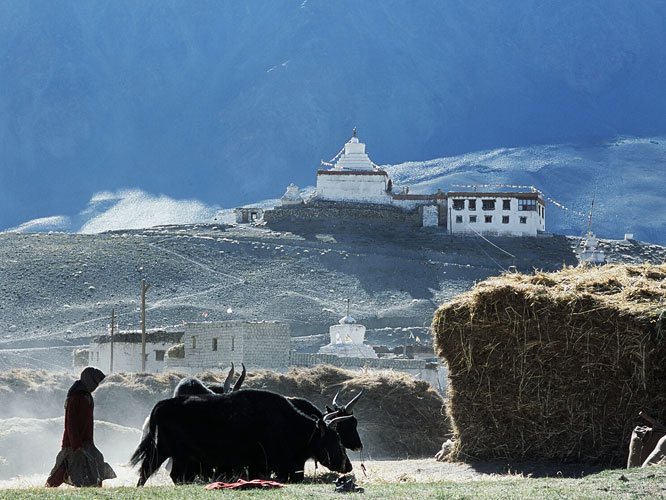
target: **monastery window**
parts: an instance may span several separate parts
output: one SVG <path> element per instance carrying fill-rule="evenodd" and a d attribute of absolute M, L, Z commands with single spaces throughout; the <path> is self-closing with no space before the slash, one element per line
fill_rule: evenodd
<path fill-rule="evenodd" d="M 486 215 L 485 218 L 485 223 L 492 223 L 492 216 L 490 215 Z"/>
<path fill-rule="evenodd" d="M 212 351 L 217 351 L 218 349 L 218 339 L 216 338 L 212 338 Z"/>
<path fill-rule="evenodd" d="M 519 222 L 522 224 L 526 224 L 527 222 L 527 218 L 526 216 L 523 216 L 519 217 Z"/>
<path fill-rule="evenodd" d="M 503 202 L 503 210 L 510 210 L 511 208 L 511 200 L 504 199 Z"/>
<path fill-rule="evenodd" d="M 495 200 L 482 200 L 482 210 L 487 211 L 495 210 Z"/>
<path fill-rule="evenodd" d="M 156 350 L 155 353 L 155 360 L 163 363 L 165 355 L 165 351 L 163 350 Z"/>
<path fill-rule="evenodd" d="M 469 218 L 469 222 L 472 223 L 476 223 L 477 221 L 477 216 L 475 215 L 470 215 Z"/>
<path fill-rule="evenodd" d="M 505 224 L 509 224 L 509 216 L 502 216 L 502 223 Z"/>
<path fill-rule="evenodd" d="M 537 203 L 536 199 L 520 199 L 522 200 L 518 200 L 518 210 L 521 211 L 537 211 Z"/>
<path fill-rule="evenodd" d="M 196 336 L 192 336 L 192 349 L 196 349 L 196 344 L 197 338 Z"/>
<path fill-rule="evenodd" d="M 461 216 L 456 216 L 456 218 L 455 222 L 458 223 L 462 223 L 463 221 L 463 217 Z"/>
<path fill-rule="evenodd" d="M 231 351 L 234 351 L 235 349 L 235 337 L 233 336 L 231 336 Z"/>
<path fill-rule="evenodd" d="M 96 352 L 96 362 L 99 363 L 99 352 L 100 351 Z"/>
<path fill-rule="evenodd" d="M 456 210 L 463 210 L 464 208 L 464 200 L 456 199 L 454 200 L 453 201 L 453 209 Z"/>
<path fill-rule="evenodd" d="M 475 211 L 476 209 L 476 199 L 471 199 L 469 200 L 468 201 L 468 209 L 471 211 Z"/>

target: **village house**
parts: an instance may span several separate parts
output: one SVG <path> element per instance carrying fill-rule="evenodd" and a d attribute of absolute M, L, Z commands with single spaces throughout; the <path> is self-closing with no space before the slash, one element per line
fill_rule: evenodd
<path fill-rule="evenodd" d="M 138 332 L 121 332 L 113 335 L 105 335 L 92 338 L 88 350 L 88 365 L 97 367 L 106 372 L 140 372 L 142 368 L 142 334 Z M 151 373 L 159 373 L 164 371 L 166 366 L 166 353 L 173 345 L 182 342 L 183 332 L 168 332 L 160 330 L 146 333 L 145 362 L 145 371 Z"/>
<path fill-rule="evenodd" d="M 237 367 L 242 363 L 249 369 L 266 369 L 285 370 L 289 363 L 290 328 L 287 324 L 274 321 L 263 321 L 255 322 L 236 320 L 195 323 L 185 323 L 182 338 L 183 348 L 180 352 L 181 357 L 173 356 L 170 351 L 167 361 L 167 369 L 196 373 L 209 369 L 227 369 L 233 362 Z"/>

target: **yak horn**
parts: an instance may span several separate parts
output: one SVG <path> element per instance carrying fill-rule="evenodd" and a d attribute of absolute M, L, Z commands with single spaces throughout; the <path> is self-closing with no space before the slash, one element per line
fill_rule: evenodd
<path fill-rule="evenodd" d="M 340 408 L 340 407 L 338 403 L 338 399 L 339 393 L 341 391 L 337 391 L 336 394 L 333 399 L 332 406 L 333 404 L 333 409 L 336 410 Z"/>
<path fill-rule="evenodd" d="M 240 388 L 245 378 L 246 374 L 246 369 L 243 363 L 242 364 L 242 372 L 238 379 L 234 385 L 232 391 L 233 392 L 238 391 Z"/>
<path fill-rule="evenodd" d="M 231 366 L 231 368 L 224 382 L 223 389 L 224 393 L 226 393 L 230 392 L 230 385 L 234 375 L 234 365 L 232 361 Z"/>
<path fill-rule="evenodd" d="M 326 426 L 330 429 L 332 430 L 336 430 L 338 424 L 342 422 L 350 419 L 354 417 L 350 416 L 345 416 L 343 417 L 338 417 L 328 421 L 325 421 Z"/>
<path fill-rule="evenodd" d="M 363 392 L 363 390 L 361 390 L 354 398 L 348 402 L 343 409 L 344 413 L 350 413 L 353 411 L 353 407 L 355 406 Z"/>

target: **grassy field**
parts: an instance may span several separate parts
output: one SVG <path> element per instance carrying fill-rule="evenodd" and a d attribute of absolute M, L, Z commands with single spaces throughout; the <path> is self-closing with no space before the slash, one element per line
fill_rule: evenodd
<path fill-rule="evenodd" d="M 654 466 L 646 469 L 610 470 L 580 478 L 536 478 L 506 475 L 480 480 L 429 482 L 429 483 L 410 481 L 404 482 L 358 481 L 365 491 L 361 493 L 349 493 L 343 498 L 376 499 L 527 499 L 560 498 L 590 499 L 603 498 L 666 498 L 666 466 Z M 287 485 L 282 488 L 263 491 L 253 490 L 242 492 L 218 490 L 206 491 L 202 485 L 180 486 L 156 486 L 139 489 L 126 487 L 95 489 L 80 489 L 64 488 L 49 490 L 43 488 L 31 489 L 0 490 L 0 499 L 27 499 L 42 500 L 62 498 L 88 500 L 106 499 L 113 500 L 161 500 L 210 499 L 229 498 L 233 495 L 242 494 L 244 498 L 301 500 L 314 498 L 321 500 L 342 498 L 335 492 L 333 483 Z"/>

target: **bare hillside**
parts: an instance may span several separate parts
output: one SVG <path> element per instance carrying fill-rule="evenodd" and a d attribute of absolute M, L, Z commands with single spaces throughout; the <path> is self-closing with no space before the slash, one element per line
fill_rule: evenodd
<path fill-rule="evenodd" d="M 121 329 L 140 328 L 140 281 L 144 277 L 151 286 L 147 295 L 147 326 L 178 329 L 183 322 L 230 319 L 288 321 L 295 336 L 323 333 L 346 312 L 346 299 L 351 298 L 351 315 L 367 326 L 370 342 L 402 343 L 405 328 L 429 344 L 428 330 L 435 308 L 479 281 L 513 267 L 529 273 L 532 269 L 555 270 L 577 262 L 573 250 L 581 240 L 562 236 L 531 238 L 499 238 L 457 237 L 415 229 L 390 229 L 359 225 L 346 228 L 292 227 L 290 231 L 271 229 L 265 226 L 197 225 L 175 226 L 93 235 L 0 233 L 0 368 L 35 367 L 53 369 L 70 367 L 70 347 L 35 352 L 35 347 L 85 342 L 86 337 L 107 333 L 112 307 Z M 665 248 L 633 242 L 605 242 L 611 261 L 662 262 L 666 257 Z"/>

